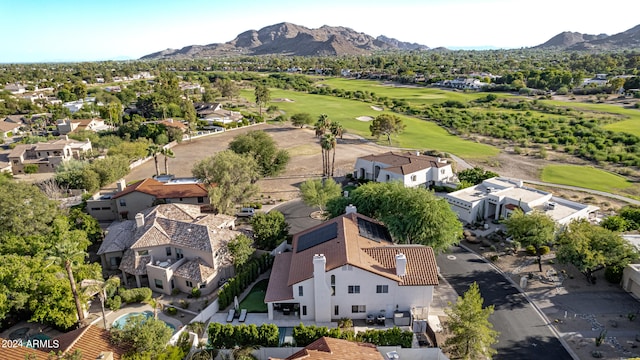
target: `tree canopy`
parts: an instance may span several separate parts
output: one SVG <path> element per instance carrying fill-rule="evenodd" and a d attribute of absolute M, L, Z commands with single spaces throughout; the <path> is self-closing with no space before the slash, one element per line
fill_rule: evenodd
<path fill-rule="evenodd" d="M 555 239 L 556 226 L 556 222 L 544 213 L 536 211 L 526 214 L 520 210 L 516 210 L 505 222 L 507 230 L 507 234 L 524 246 L 534 246 L 538 259 L 539 271 L 542 271 L 541 258 L 541 247 L 547 245 L 553 244 Z"/>
<path fill-rule="evenodd" d="M 441 251 L 458 242 L 462 235 L 462 225 L 453 211 L 445 200 L 437 197 L 429 190 L 422 188 L 412 188 L 406 187 L 400 182 L 377 183 L 371 182 L 359 187 L 350 193 L 349 198 L 335 197 L 328 202 L 327 209 L 333 217 L 343 214 L 346 205 L 351 204 L 355 205 L 360 213 L 382 221 L 386 226 L 397 243 L 414 244 L 420 244 L 431 246 L 436 251 Z"/>
<path fill-rule="evenodd" d="M 135 315 L 128 318 L 126 323 L 120 328 L 113 327 L 111 330 L 111 340 L 117 344 L 128 345 L 131 347 L 128 355 L 139 353 L 142 355 L 148 355 L 154 358 L 165 350 L 167 343 L 172 335 L 172 331 L 163 321 L 152 318 L 147 318 L 142 315 Z"/>
<path fill-rule="evenodd" d="M 613 266 L 624 268 L 625 266 L 638 258 L 638 253 L 636 248 L 616 233 L 596 225 L 590 224 L 587 220 L 572 221 L 559 235 L 558 240 L 558 248 L 556 252 L 556 257 L 560 262 L 572 264 L 578 268 L 586 277 L 588 281 L 593 281 L 593 273 L 606 267 Z"/>
<path fill-rule="evenodd" d="M 446 340 L 445 346 L 456 358 L 469 359 L 491 358 L 497 351 L 490 346 L 496 343 L 499 332 L 493 329 L 493 325 L 488 319 L 494 311 L 494 306 L 492 305 L 482 309 L 483 299 L 480 293 L 478 284 L 474 282 L 462 297 L 458 297 L 456 304 L 450 304 L 451 308 L 445 309 L 448 319 L 445 325 L 447 331 L 453 335 Z"/>
<path fill-rule="evenodd" d="M 473 167 L 475 168 L 466 169 L 458 172 L 457 176 L 460 181 L 469 183 L 473 185 L 476 185 L 487 179 L 499 176 L 498 174 L 491 171 L 485 170 L 479 167 Z"/>
<path fill-rule="evenodd" d="M 395 115 L 391 114 L 381 114 L 376 117 L 371 123 L 369 129 L 372 136 L 378 138 L 382 135 L 386 136 L 388 141 L 389 145 L 391 145 L 391 136 L 394 134 L 398 134 L 402 132 L 406 126 L 403 123 L 402 119 Z"/>
<path fill-rule="evenodd" d="M 243 234 L 240 234 L 234 239 L 230 241 L 227 245 L 229 251 L 233 259 L 234 266 L 238 267 L 239 266 L 244 265 L 254 252 L 253 243 L 252 239 Z"/>
<path fill-rule="evenodd" d="M 254 94 L 255 96 L 256 104 L 258 104 L 259 108 L 259 114 L 262 115 L 262 107 L 270 101 L 270 92 L 268 88 L 264 85 L 259 84 L 255 88 Z"/>
<path fill-rule="evenodd" d="M 289 226 L 286 222 L 283 214 L 275 209 L 267 213 L 258 213 L 253 216 L 251 220 L 251 224 L 254 232 L 255 242 L 261 249 L 270 250 L 276 247 L 287 238 Z"/>
<path fill-rule="evenodd" d="M 302 198 L 305 203 L 306 204 L 313 207 L 318 207 L 323 212 L 329 199 L 337 197 L 341 195 L 341 186 L 335 182 L 331 177 L 326 179 L 311 179 L 307 180 L 301 184 L 300 189 L 302 194 Z"/>
<path fill-rule="evenodd" d="M 259 168 L 254 158 L 248 155 L 241 155 L 229 150 L 226 150 L 204 159 L 195 164 L 192 170 L 193 176 L 202 180 L 206 184 L 212 186 L 209 192 L 210 202 L 216 212 L 223 213 L 228 213 L 232 212 L 234 204 L 241 203 L 249 198 L 257 192 L 257 187 L 255 183 L 259 178 Z"/>
<path fill-rule="evenodd" d="M 292 124 L 292 125 L 301 127 L 302 128 L 306 125 L 310 125 L 313 123 L 313 119 L 311 115 L 307 113 L 297 113 L 292 115 L 290 119 Z"/>
<path fill-rule="evenodd" d="M 261 176 L 272 176 L 277 175 L 284 171 L 290 159 L 289 153 L 284 149 L 279 150 L 274 140 L 264 131 L 250 131 L 250 132 L 236 136 L 229 145 L 229 149 L 238 154 L 246 154 L 256 159 Z"/>

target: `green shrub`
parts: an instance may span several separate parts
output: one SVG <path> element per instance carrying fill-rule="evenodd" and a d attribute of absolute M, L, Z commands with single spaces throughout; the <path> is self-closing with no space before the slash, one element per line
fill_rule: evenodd
<path fill-rule="evenodd" d="M 142 302 L 146 301 L 151 299 L 152 295 L 151 289 L 147 287 L 137 288 L 126 290 L 120 290 L 120 296 L 123 302 L 127 303 Z"/>
<path fill-rule="evenodd" d="M 610 283 L 615 284 L 620 284 L 622 280 L 623 272 L 624 267 L 620 266 L 612 265 L 614 266 L 607 266 L 605 269 L 604 275 L 606 280 Z"/>
<path fill-rule="evenodd" d="M 198 288 L 194 287 L 191 292 L 192 297 L 196 299 L 198 299 L 201 295 L 201 290 Z"/>
<path fill-rule="evenodd" d="M 180 307 L 184 309 L 188 309 L 189 308 L 190 302 L 184 300 L 180 300 L 179 303 Z"/>
<path fill-rule="evenodd" d="M 549 246 L 542 246 L 538 249 L 539 255 L 545 255 L 549 253 L 550 251 L 550 250 Z"/>
<path fill-rule="evenodd" d="M 352 319 L 344 317 L 345 318 L 341 318 L 338 323 L 338 327 L 342 329 L 345 328 L 349 328 L 353 327 L 353 323 Z"/>
<path fill-rule="evenodd" d="M 166 307 L 166 311 L 168 315 L 176 315 L 178 311 L 175 307 Z"/>
<path fill-rule="evenodd" d="M 536 250 L 534 246 L 532 245 L 528 245 L 525 249 L 527 254 L 532 256 L 536 255 Z"/>
<path fill-rule="evenodd" d="M 497 262 L 499 259 L 500 258 L 499 255 L 495 254 L 491 256 L 490 259 L 493 262 Z"/>
<path fill-rule="evenodd" d="M 172 295 L 174 295 L 174 296 L 179 294 L 180 293 L 180 289 L 178 288 L 174 288 L 172 291 Z"/>
<path fill-rule="evenodd" d="M 112 311 L 116 311 L 120 309 L 122 302 L 121 297 L 117 295 L 116 294 L 113 298 L 107 299 L 106 304 L 108 308 Z"/>

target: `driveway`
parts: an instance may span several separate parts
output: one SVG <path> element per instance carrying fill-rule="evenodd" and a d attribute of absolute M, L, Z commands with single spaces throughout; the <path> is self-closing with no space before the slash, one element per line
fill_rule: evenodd
<path fill-rule="evenodd" d="M 442 275 L 454 288 L 458 295 L 462 296 L 473 282 L 477 282 L 484 300 L 484 306 L 494 305 L 495 311 L 490 320 L 496 330 L 500 332 L 499 342 L 493 346 L 498 351 L 493 359 L 552 359 L 556 360 L 573 359 L 540 315 L 519 291 L 496 270 L 477 256 L 461 248 L 455 247 L 448 253 L 438 255 L 437 260 Z"/>
<path fill-rule="evenodd" d="M 285 217 L 286 221 L 290 226 L 289 233 L 293 235 L 297 233 L 317 225 L 322 221 L 311 218 L 310 214 L 318 209 L 307 206 L 301 199 L 295 199 L 282 204 L 274 208 L 276 210 L 282 212 Z"/>

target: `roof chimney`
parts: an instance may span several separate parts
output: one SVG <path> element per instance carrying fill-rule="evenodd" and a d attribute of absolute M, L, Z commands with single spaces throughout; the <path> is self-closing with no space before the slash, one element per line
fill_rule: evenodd
<path fill-rule="evenodd" d="M 421 155 L 420 151 L 416 151 L 415 154 L 416 156 L 420 156 Z"/>
<path fill-rule="evenodd" d="M 117 180 L 117 191 L 120 192 L 124 190 L 126 186 L 126 182 L 124 178 Z"/>
<path fill-rule="evenodd" d="M 326 265 L 326 257 L 322 254 L 315 254 L 313 258 L 314 277 L 319 275 L 324 276 Z"/>
<path fill-rule="evenodd" d="M 401 253 L 397 253 L 395 257 L 396 263 L 396 275 L 400 276 L 401 277 L 406 275 L 406 272 L 407 260 L 405 255 Z"/>
<path fill-rule="evenodd" d="M 135 215 L 136 227 L 139 228 L 143 227 L 145 223 L 144 216 L 142 213 L 138 213 Z"/>
<path fill-rule="evenodd" d="M 345 209 L 345 213 L 348 214 L 353 213 L 357 213 L 357 207 L 351 204 L 349 204 Z"/>

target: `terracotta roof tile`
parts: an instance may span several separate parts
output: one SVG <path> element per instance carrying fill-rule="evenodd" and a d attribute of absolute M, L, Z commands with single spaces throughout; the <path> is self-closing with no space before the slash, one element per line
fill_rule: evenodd
<path fill-rule="evenodd" d="M 293 299 L 293 292 L 291 286 L 287 285 L 287 281 L 289 276 L 289 271 L 291 267 L 292 252 L 286 252 L 276 255 L 274 260 L 264 300 L 266 302 L 272 302 L 276 301 L 289 300 Z"/>
<path fill-rule="evenodd" d="M 323 359 L 338 360 L 383 360 L 384 358 L 374 345 L 366 343 L 355 342 L 339 339 L 330 338 L 326 337 L 322 337 L 307 346 L 303 349 L 288 357 L 284 360 L 304 359 L 309 360 L 319 360 Z"/>
<path fill-rule="evenodd" d="M 376 241 L 360 236 L 357 220 L 359 218 L 376 224 L 383 225 L 373 219 L 361 214 L 353 213 L 339 216 L 319 225 L 294 235 L 293 240 L 293 251 L 290 269 L 289 267 L 287 285 L 291 286 L 302 281 L 313 277 L 313 254 L 324 254 L 326 258 L 326 271 L 348 264 L 387 278 L 398 281 L 400 285 L 437 285 L 437 268 L 433 251 L 430 247 L 419 245 L 406 246 L 396 245 L 384 240 Z M 337 224 L 337 237 L 302 251 L 297 251 L 300 237 L 321 228 L 328 226 L 333 223 Z M 402 279 L 396 275 L 395 254 L 407 251 L 407 275 Z"/>
<path fill-rule="evenodd" d="M 200 183 L 192 184 L 166 184 L 151 178 L 148 178 L 135 183 L 127 187 L 122 191 L 115 194 L 113 197 L 115 199 L 136 191 L 151 195 L 158 199 L 177 198 L 208 197 L 208 190 L 206 186 Z"/>
<path fill-rule="evenodd" d="M 377 155 L 371 155 L 360 158 L 369 161 L 374 161 L 380 163 L 386 164 L 390 167 L 385 168 L 386 171 L 397 173 L 404 175 L 410 174 L 422 170 L 433 167 L 437 168 L 447 166 L 448 162 L 438 162 L 438 158 L 427 155 L 418 155 L 409 152 L 403 153 L 389 152 Z"/>

